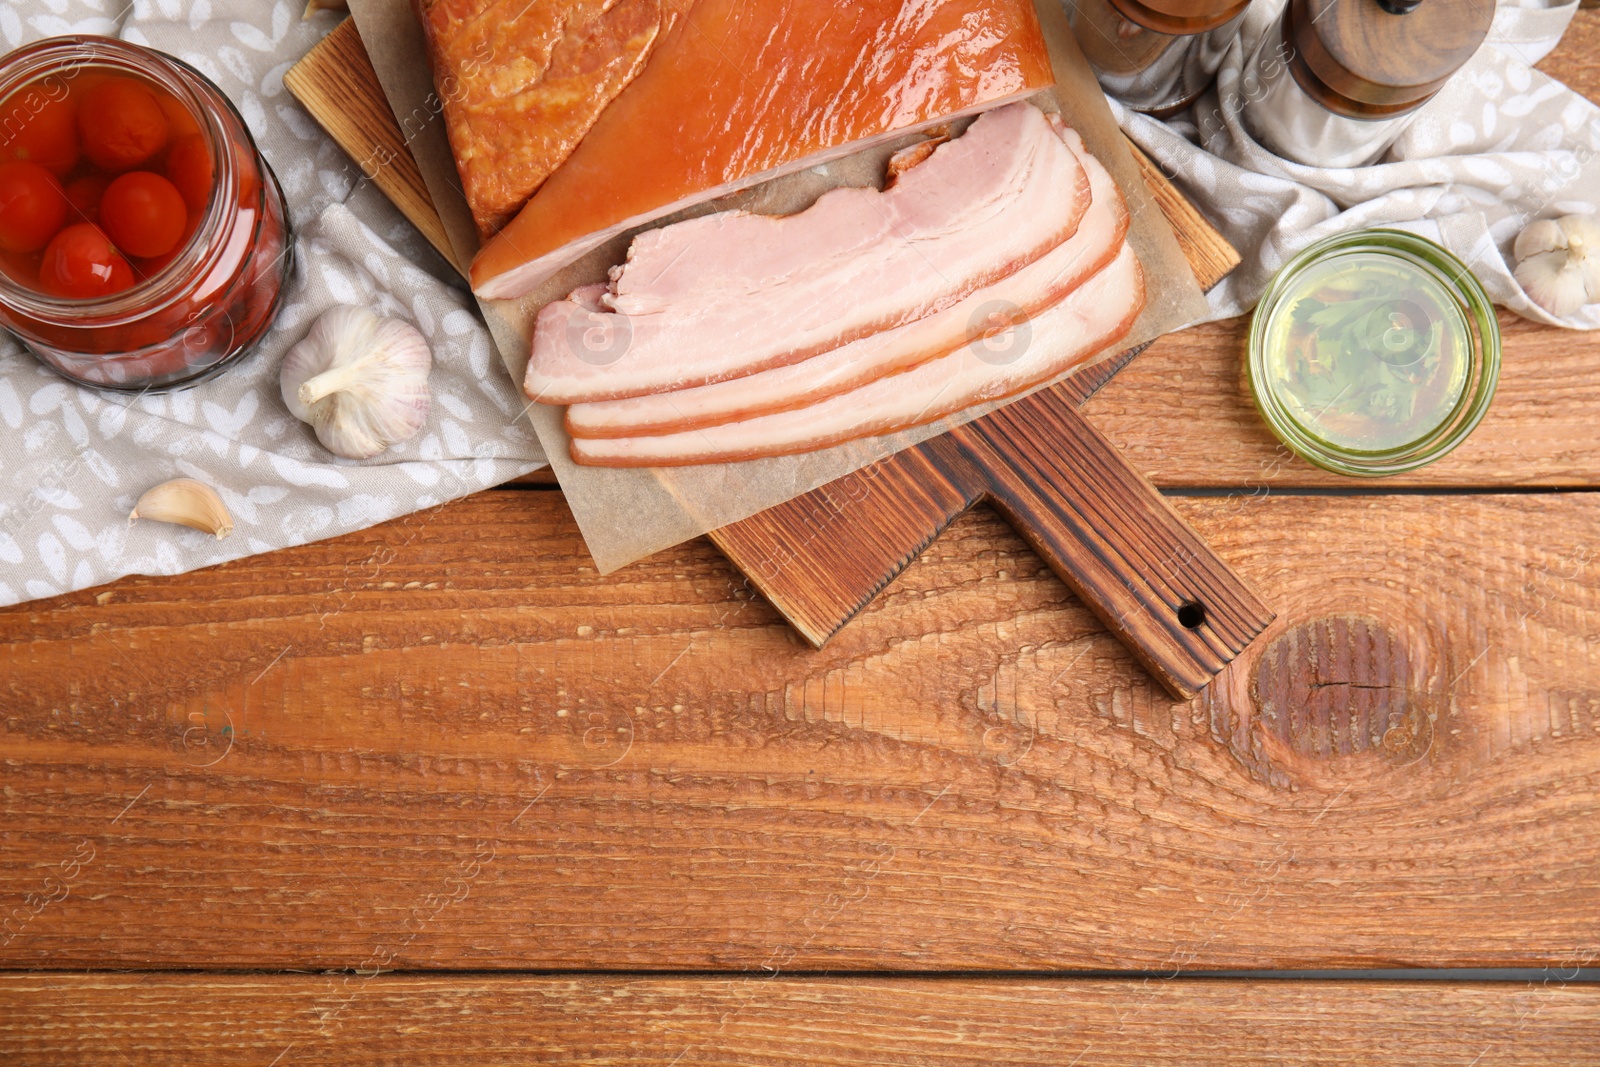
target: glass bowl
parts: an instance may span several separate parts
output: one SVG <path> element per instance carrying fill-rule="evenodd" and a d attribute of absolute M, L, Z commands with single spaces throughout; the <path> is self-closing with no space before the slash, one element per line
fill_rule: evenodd
<path fill-rule="evenodd" d="M 1491 300 L 1469 268 L 1447 250 L 1426 239 L 1400 230 L 1368 229 L 1329 237 L 1301 251 L 1274 276 L 1255 311 L 1249 336 L 1247 377 L 1257 408 L 1276 436 L 1294 453 L 1324 469 L 1351 476 L 1377 477 L 1415 470 L 1449 453 L 1473 431 L 1489 408 L 1499 377 L 1502 341 Z"/>

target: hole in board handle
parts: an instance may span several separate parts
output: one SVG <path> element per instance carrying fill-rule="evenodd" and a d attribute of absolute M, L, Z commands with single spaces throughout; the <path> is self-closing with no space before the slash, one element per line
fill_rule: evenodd
<path fill-rule="evenodd" d="M 1182 626 L 1190 630 L 1197 630 L 1206 622 L 1206 611 L 1203 605 L 1198 602 L 1190 601 L 1179 606 L 1177 613 L 1177 619 Z"/>

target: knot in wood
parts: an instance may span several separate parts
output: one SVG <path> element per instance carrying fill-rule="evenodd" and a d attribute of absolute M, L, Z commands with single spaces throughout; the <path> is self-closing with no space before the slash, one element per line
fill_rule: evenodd
<path fill-rule="evenodd" d="M 1366 754 L 1405 765 L 1422 757 L 1431 745 L 1436 702 L 1417 679 L 1424 674 L 1404 639 L 1397 638 L 1382 622 L 1362 615 L 1334 615 L 1299 623 L 1267 646 L 1257 664 L 1253 693 L 1259 726 L 1279 751 L 1318 761 Z"/>

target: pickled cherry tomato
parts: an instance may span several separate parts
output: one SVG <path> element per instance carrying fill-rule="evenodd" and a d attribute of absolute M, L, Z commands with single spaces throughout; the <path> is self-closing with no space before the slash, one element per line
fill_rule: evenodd
<path fill-rule="evenodd" d="M 0 117 L 0 126 L 10 136 L 0 151 L 0 162 L 21 161 L 38 163 L 58 177 L 65 176 L 76 164 L 80 155 L 80 145 L 76 119 L 76 109 L 71 99 L 50 100 L 35 92 L 19 95 Z"/>
<path fill-rule="evenodd" d="M 166 176 L 178 190 L 191 211 L 199 212 L 206 208 L 210 200 L 214 178 L 213 166 L 209 150 L 203 137 L 198 134 L 189 134 L 176 141 L 168 154 L 166 166 Z"/>
<path fill-rule="evenodd" d="M 169 122 L 161 104 L 149 88 L 137 81 L 127 77 L 111 77 L 87 90 L 81 101 L 78 117 L 78 125 L 84 152 L 97 167 L 114 172 L 127 171 L 143 163 L 164 148 L 169 135 Z"/>
<path fill-rule="evenodd" d="M 65 193 L 74 213 L 73 221 L 98 222 L 101 200 L 111 180 L 104 175 L 94 174 L 73 181 L 65 187 Z"/>
<path fill-rule="evenodd" d="M 88 223 L 77 223 L 62 230 L 46 247 L 39 273 L 40 286 L 46 292 L 59 297 L 82 299 L 110 296 L 133 286 L 135 279 L 131 268 L 100 228 Z"/>
<path fill-rule="evenodd" d="M 161 256 L 173 250 L 183 236 L 189 218 L 184 199 L 172 182 L 159 175 L 144 171 L 135 171 L 121 176 L 111 182 L 100 202 L 101 226 L 122 252 L 133 257 L 146 258 Z"/>
<path fill-rule="evenodd" d="M 11 253 L 0 248 L 0 273 L 13 281 L 28 288 L 37 289 L 37 274 L 38 254 Z"/>
<path fill-rule="evenodd" d="M 164 254 L 153 257 L 137 259 L 133 264 L 136 274 L 143 278 L 150 278 L 160 273 L 181 256 L 190 238 L 198 227 L 198 219 L 191 216 L 180 239 L 171 250 Z"/>
<path fill-rule="evenodd" d="M 55 176 L 40 164 L 29 162 L 9 162 L 0 165 L 0 248 L 15 252 L 34 252 L 44 247 L 66 222 L 69 205 L 65 194 Z"/>

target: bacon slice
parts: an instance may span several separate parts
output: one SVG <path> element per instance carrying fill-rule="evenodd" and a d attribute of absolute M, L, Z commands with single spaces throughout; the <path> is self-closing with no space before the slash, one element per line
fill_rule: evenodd
<path fill-rule="evenodd" d="M 561 268 L 614 236 L 678 210 L 948 119 L 1026 97 L 1055 82 L 1032 0 L 700 0 L 662 34 L 647 65 L 601 115 L 579 145 L 514 220 L 481 250 L 471 269 L 474 290 L 488 299 L 524 296 Z"/>
<path fill-rule="evenodd" d="M 1125 337 L 1144 307 L 1143 275 L 1132 249 L 1125 244 L 1113 263 L 1057 305 L 1028 322 L 950 354 L 805 407 L 677 433 L 632 438 L 572 439 L 571 456 L 580 465 L 621 467 L 666 466 L 736 461 L 811 451 L 861 437 L 884 434 L 931 422 L 974 405 L 1010 396 L 1055 377 Z"/>
<path fill-rule="evenodd" d="M 566 428 L 573 437 L 624 437 L 660 434 L 752 417 L 759 414 L 810 404 L 971 344 L 977 335 L 1007 325 L 1016 317 L 1031 317 L 1059 302 L 1118 255 L 1129 225 L 1128 208 L 1108 171 L 1087 151 L 1077 132 L 1062 128 L 1061 135 L 1088 171 L 1093 200 L 1074 237 L 1024 269 L 972 294 L 954 306 L 911 323 L 868 336 L 803 361 L 699 387 L 632 398 L 572 405 L 566 412 Z"/>
<path fill-rule="evenodd" d="M 1043 257 L 1073 236 L 1092 199 L 1087 170 L 1040 110 L 1028 104 L 1014 104 L 979 117 L 962 137 L 940 146 L 928 161 L 904 173 L 890 189 L 833 189 L 804 211 L 784 218 L 732 212 L 698 218 L 641 234 L 596 311 L 591 296 L 555 302 L 539 313 L 525 387 L 529 397 L 545 404 L 596 401 L 697 386 L 799 361 L 864 336 L 936 313 Z"/>

